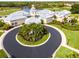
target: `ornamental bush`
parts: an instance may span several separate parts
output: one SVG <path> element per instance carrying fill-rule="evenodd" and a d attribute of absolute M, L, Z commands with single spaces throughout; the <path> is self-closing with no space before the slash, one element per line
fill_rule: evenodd
<path fill-rule="evenodd" d="M 1 28 L 4 24 L 4 21 L 3 23 L 1 19 L 0 22 L 0 26 Z"/>
<path fill-rule="evenodd" d="M 72 7 L 70 11 L 75 14 L 79 14 L 79 4 L 74 4 L 70 7 Z"/>
<path fill-rule="evenodd" d="M 79 31 L 79 25 L 76 25 L 72 26 L 74 25 L 64 24 L 62 25 L 61 26 L 66 29 L 75 31 Z"/>
<path fill-rule="evenodd" d="M 8 30 L 12 27 L 8 24 L 4 24 L 2 28 L 4 30 Z"/>
<path fill-rule="evenodd" d="M 56 20 L 54 20 L 50 23 L 48 24 L 54 24 L 59 25 L 63 28 L 70 30 L 77 31 L 79 31 L 79 24 L 76 24 L 76 22 L 77 22 L 74 18 L 72 22 L 68 22 L 66 23 L 60 22 Z"/>
<path fill-rule="evenodd" d="M 21 35 L 25 40 L 29 41 L 34 42 L 40 39 L 46 34 L 47 34 L 47 31 L 44 25 L 40 24 L 36 24 L 34 23 L 32 24 L 28 24 L 30 25 L 25 24 L 21 27 L 20 27 L 19 31 L 19 35 Z"/>

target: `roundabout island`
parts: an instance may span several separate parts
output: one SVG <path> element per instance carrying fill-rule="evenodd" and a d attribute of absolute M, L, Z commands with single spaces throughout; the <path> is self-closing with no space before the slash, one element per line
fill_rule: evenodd
<path fill-rule="evenodd" d="M 18 34 L 16 36 L 16 41 L 22 45 L 24 46 L 33 47 L 39 46 L 45 44 L 49 39 L 51 35 L 46 29 L 44 25 L 42 24 L 38 24 L 32 23 L 34 24 L 26 25 L 24 23 L 24 25 L 20 27 Z M 27 29 L 27 30 L 26 31 L 26 29 Z M 39 29 L 40 29 L 40 30 L 39 31 Z"/>

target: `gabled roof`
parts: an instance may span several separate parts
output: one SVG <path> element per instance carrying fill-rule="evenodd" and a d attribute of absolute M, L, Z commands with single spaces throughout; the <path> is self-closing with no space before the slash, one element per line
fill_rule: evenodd
<path fill-rule="evenodd" d="M 28 17 L 28 12 L 22 11 L 19 11 L 15 12 L 7 16 L 4 20 L 5 21 L 11 21 L 22 18 L 26 18 L 27 15 Z"/>
<path fill-rule="evenodd" d="M 34 23 L 38 23 L 42 20 L 40 19 L 43 19 L 49 18 L 55 15 L 57 15 L 59 17 L 63 17 L 71 13 L 71 12 L 66 10 L 60 11 L 56 11 L 56 12 L 48 10 L 48 9 L 39 10 L 34 8 L 28 9 L 30 8 L 25 8 L 27 9 L 24 9 L 20 11 L 15 12 L 9 15 L 7 15 L 9 16 L 5 18 L 4 21 L 11 21 L 18 20 L 22 18 L 26 19 L 25 20 L 25 23 L 29 22 L 28 23 L 36 22 Z M 38 14 L 38 18 L 36 17 L 32 17 L 28 18 L 27 16 L 31 16 L 30 13 L 30 11 L 33 12 L 33 10 L 36 14 L 37 16 Z"/>
<path fill-rule="evenodd" d="M 66 10 L 62 10 L 64 11 L 58 11 L 54 13 L 59 17 L 63 17 L 69 15 L 67 14 L 71 14 L 71 12 Z"/>
<path fill-rule="evenodd" d="M 44 18 L 48 18 L 53 16 L 54 14 L 54 12 L 46 9 L 42 9 L 44 10 L 39 10 L 38 9 L 37 14 L 39 14 L 40 17 Z"/>

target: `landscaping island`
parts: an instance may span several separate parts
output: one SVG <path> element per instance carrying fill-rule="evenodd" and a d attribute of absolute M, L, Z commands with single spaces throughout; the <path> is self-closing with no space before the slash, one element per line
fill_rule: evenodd
<path fill-rule="evenodd" d="M 46 42 L 47 42 L 48 38 L 49 40 L 50 33 L 48 33 L 44 25 L 40 24 L 36 24 L 32 23 L 34 24 L 30 24 L 28 25 L 24 24 L 19 30 L 19 32 L 16 36 L 16 41 L 17 41 L 22 44 L 25 45 L 30 45 L 35 46 L 36 45 L 40 45 Z"/>

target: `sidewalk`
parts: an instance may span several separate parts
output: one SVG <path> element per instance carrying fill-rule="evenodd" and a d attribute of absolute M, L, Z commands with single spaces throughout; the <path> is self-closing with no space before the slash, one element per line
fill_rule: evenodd
<path fill-rule="evenodd" d="M 14 29 L 19 27 L 21 26 L 16 26 L 18 27 L 15 27 L 7 31 L 6 31 L 1 35 L 0 40 L 0 49 L 3 49 L 9 58 L 10 57 L 11 57 L 5 49 L 3 45 L 3 40 L 4 38 L 7 34 L 8 33 Z"/>
<path fill-rule="evenodd" d="M 54 53 L 53 56 L 54 58 L 56 53 L 60 48 L 61 46 L 65 47 L 79 54 L 79 50 L 71 47 L 67 45 L 66 37 L 64 33 L 59 29 L 56 27 L 49 25 L 45 24 L 45 25 L 53 28 L 57 30 L 58 32 L 59 30 L 59 34 L 60 33 L 62 37 L 62 41 L 60 45 Z"/>
<path fill-rule="evenodd" d="M 45 25 L 53 28 L 57 30 L 61 35 L 62 39 L 61 43 L 54 53 L 53 54 L 52 56 L 55 57 L 56 52 L 59 50 L 62 45 L 66 45 L 67 41 L 66 43 L 66 37 L 64 33 L 59 29 L 56 27 L 49 25 L 45 24 Z"/>
<path fill-rule="evenodd" d="M 55 29 L 61 34 L 62 40 L 61 45 L 66 45 L 67 43 L 65 34 L 59 29 L 56 27 L 50 25 L 44 24 L 47 26 L 51 27 Z"/>
<path fill-rule="evenodd" d="M 79 50 L 71 47 L 67 45 L 62 45 L 65 47 L 79 54 Z"/>
<path fill-rule="evenodd" d="M 7 32 L 4 32 L 0 37 L 0 49 L 3 49 L 3 44 L 2 46 L 3 39 L 5 35 Z"/>

